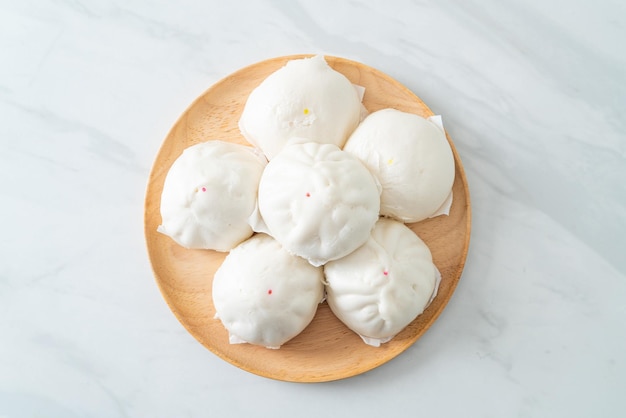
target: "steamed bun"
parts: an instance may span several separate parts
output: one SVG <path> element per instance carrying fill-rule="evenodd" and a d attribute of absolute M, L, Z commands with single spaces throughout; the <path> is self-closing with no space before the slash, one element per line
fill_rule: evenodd
<path fill-rule="evenodd" d="M 181 246 L 192 249 L 211 249 L 221 251 L 228 251 L 252 235 L 253 231 L 248 223 L 248 219 L 255 209 L 259 181 L 267 161 L 250 147 L 221 141 L 213 140 L 189 147 L 175 160 L 167 174 L 162 191 L 160 209 L 162 222 L 157 231 L 169 236 Z"/>
<path fill-rule="evenodd" d="M 379 187 L 374 177 L 355 157 L 330 144 L 306 143 L 290 145 L 269 162 L 261 178 L 258 199 L 259 210 L 269 233 L 281 243 L 287 251 L 307 259 L 311 264 L 318 266 L 348 254 L 366 242 L 371 230 L 379 217 L 380 199 Z"/>
<path fill-rule="evenodd" d="M 381 218 L 377 223 L 367 243 L 346 257 L 327 263 L 324 267 L 326 282 L 327 302 L 333 313 L 349 328 L 361 336 L 367 344 L 377 346 L 390 340 L 418 316 L 430 302 L 438 284 L 438 271 L 433 263 L 430 251 L 424 242 L 404 224 L 387 218 Z"/>
<path fill-rule="evenodd" d="M 321 268 L 312 266 L 305 259 L 287 253 L 276 240 L 265 234 L 257 234 L 231 251 L 215 274 L 212 291 L 216 315 L 228 331 L 230 343 L 249 343 L 274 348 L 278 348 L 304 330 L 312 320 L 323 297 L 323 272 Z"/>
<path fill-rule="evenodd" d="M 344 150 L 354 155 L 362 161 L 378 179 L 382 186 L 381 205 L 381 214 L 405 222 L 416 222 L 427 218 L 436 213 L 451 193 L 455 172 L 454 158 L 449 144 L 443 131 L 431 121 L 414 114 L 402 112 L 394 109 L 383 109 L 370 114 L 354 131 L 345 145 Z"/>
<path fill-rule="evenodd" d="M 310 141 L 329 143 L 342 147 L 349 136 L 359 123 L 361 111 L 360 97 L 355 88 L 345 76 L 331 68 L 321 55 L 310 58 L 292 60 L 268 77 L 257 87 L 249 95 L 239 122 L 241 133 L 252 144 L 260 148 L 268 159 L 272 159 L 293 137 L 305 138 Z"/>

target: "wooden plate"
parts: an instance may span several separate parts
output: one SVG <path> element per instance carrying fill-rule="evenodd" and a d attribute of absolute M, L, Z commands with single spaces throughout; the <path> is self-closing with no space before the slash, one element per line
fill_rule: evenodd
<path fill-rule="evenodd" d="M 237 124 L 249 93 L 264 79 L 291 59 L 301 58 L 307 55 L 275 58 L 246 67 L 226 77 L 211 87 L 186 110 L 167 136 L 156 158 L 149 179 L 145 204 L 145 233 L 149 255 L 156 280 L 164 298 L 176 317 L 199 342 L 223 359 L 247 371 L 273 379 L 298 382 L 319 382 L 347 378 L 370 370 L 387 362 L 407 349 L 432 325 L 449 300 L 461 275 L 467 254 L 470 234 L 470 203 L 466 179 L 459 157 L 449 137 L 456 163 L 456 178 L 453 186 L 454 198 L 450 216 L 443 216 L 409 225 L 430 247 L 435 262 L 443 275 L 437 298 L 422 314 L 390 342 L 376 349 L 364 344 L 358 336 L 346 328 L 332 313 L 326 303 L 321 304 L 313 321 L 302 333 L 278 350 L 272 350 L 246 344 L 229 345 L 227 332 L 215 317 L 211 291 L 213 274 L 223 261 L 225 254 L 204 250 L 187 250 L 177 245 L 168 237 L 156 232 L 160 221 L 160 197 L 165 177 L 171 165 L 184 149 L 194 144 L 212 139 L 219 139 L 248 145 L 240 133 Z M 370 112 L 388 107 L 428 117 L 434 114 L 421 100 L 404 86 L 381 72 L 359 63 L 336 57 L 326 57 L 329 64 L 352 82 L 366 88 L 363 103 Z"/>

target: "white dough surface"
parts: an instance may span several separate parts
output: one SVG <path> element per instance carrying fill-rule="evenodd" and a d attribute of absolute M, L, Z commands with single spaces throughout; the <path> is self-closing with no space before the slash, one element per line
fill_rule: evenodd
<path fill-rule="evenodd" d="M 379 186 L 375 178 L 359 160 L 331 144 L 305 143 L 288 146 L 267 165 L 260 182 L 258 204 L 266 229 L 290 252 L 305 258 L 315 265 L 321 265 L 330 260 L 343 257 L 366 242 L 379 216 L 380 200 Z"/>
<path fill-rule="evenodd" d="M 240 131 L 248 141 L 261 149 L 270 160 L 294 137 L 305 138 L 309 141 L 335 144 L 341 148 L 360 121 L 362 109 L 361 101 L 362 92 L 358 91 L 346 77 L 329 66 L 322 55 L 313 57 L 289 61 L 285 66 L 270 75 L 257 87 L 249 95 L 239 122 Z"/>
<path fill-rule="evenodd" d="M 323 296 L 323 268 L 315 267 L 302 258 L 292 255 L 285 251 L 277 241 L 265 234 L 257 234 L 232 250 L 215 274 L 212 287 L 213 301 L 218 317 L 229 333 L 231 343 L 249 343 L 270 348 L 278 348 L 304 330 L 311 321 Z"/>

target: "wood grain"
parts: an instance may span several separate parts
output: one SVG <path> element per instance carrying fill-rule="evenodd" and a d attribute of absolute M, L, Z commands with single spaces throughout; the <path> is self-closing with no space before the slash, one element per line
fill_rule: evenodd
<path fill-rule="evenodd" d="M 199 142 L 217 139 L 248 145 L 239 132 L 237 124 L 249 93 L 267 76 L 281 67 L 289 60 L 308 56 L 300 55 L 275 58 L 246 67 L 226 77 L 207 90 L 185 111 L 166 137 L 156 158 L 149 178 L 145 204 L 145 234 L 149 256 L 157 283 L 165 300 L 176 317 L 197 340 L 218 356 L 236 366 L 253 373 L 273 379 L 297 382 L 318 382 L 336 380 L 360 374 L 383 364 L 406 350 L 433 324 L 451 297 L 463 270 L 469 244 L 471 215 L 468 188 L 461 161 L 449 137 L 456 163 L 456 176 L 453 188 L 454 199 L 450 214 L 409 225 L 430 247 L 435 262 L 442 274 L 442 280 L 437 297 L 426 311 L 391 341 L 378 348 L 367 346 L 335 317 L 325 303 L 321 304 L 313 321 L 305 331 L 276 351 L 245 344 L 229 345 L 227 332 L 214 316 L 211 291 L 213 275 L 226 254 L 203 250 L 187 250 L 177 245 L 168 237 L 155 231 L 160 223 L 160 197 L 165 177 L 171 165 L 184 149 Z M 366 87 L 363 104 L 370 112 L 389 107 L 427 117 L 434 114 L 417 96 L 392 78 L 363 64 L 336 57 L 325 57 L 330 65 L 354 83 Z"/>

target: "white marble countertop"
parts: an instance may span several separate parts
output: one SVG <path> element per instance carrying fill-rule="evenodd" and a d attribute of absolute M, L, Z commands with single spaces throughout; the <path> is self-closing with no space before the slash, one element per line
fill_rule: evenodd
<path fill-rule="evenodd" d="M 0 1 L 0 193 L 3 224 L 0 247 L 0 417 L 91 417 L 312 416 L 576 417 L 623 415 L 626 408 L 626 67 L 626 6 L 619 0 L 577 1 L 349 1 L 178 1 Z M 143 200 L 150 167 L 167 132 L 186 107 L 211 84 L 239 68 L 267 58 L 297 53 L 323 53 L 363 62 L 401 81 L 444 118 L 466 169 L 472 199 L 473 231 L 466 267 L 454 297 L 433 327 L 407 351 L 382 367 L 350 379 L 325 384 L 293 384 L 258 377 L 226 363 L 196 342 L 176 320 L 160 295 L 152 275 L 143 237 Z"/>

